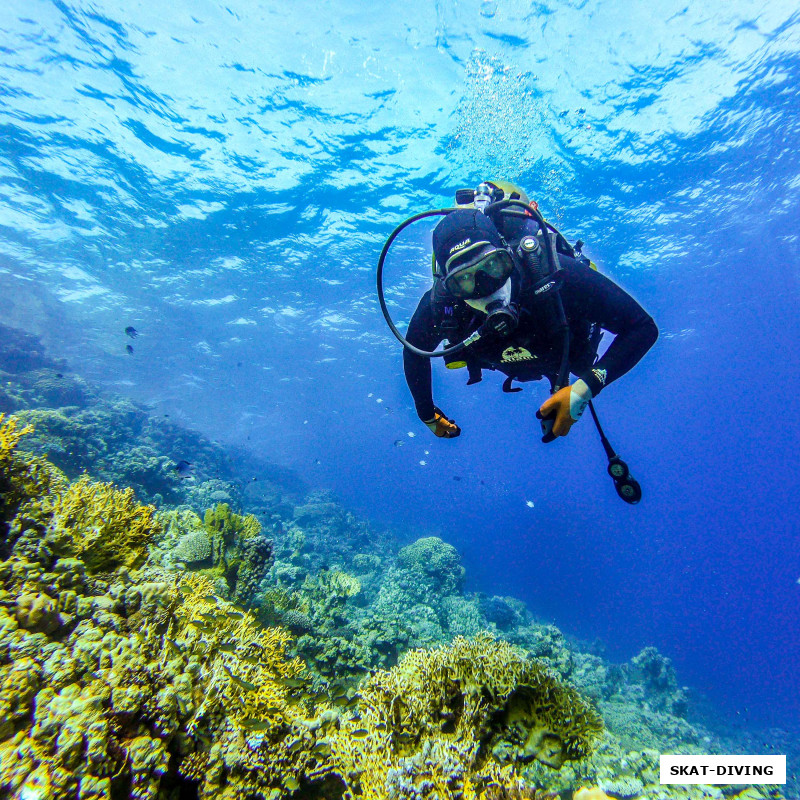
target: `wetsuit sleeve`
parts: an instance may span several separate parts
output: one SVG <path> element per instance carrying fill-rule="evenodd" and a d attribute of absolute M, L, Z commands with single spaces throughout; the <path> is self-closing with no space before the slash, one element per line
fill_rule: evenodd
<path fill-rule="evenodd" d="M 654 344 L 658 336 L 657 326 L 650 316 L 635 299 L 608 278 L 597 271 L 575 260 L 562 257 L 561 262 L 566 270 L 565 283 L 562 291 L 565 313 L 568 319 L 583 319 L 599 324 L 601 328 L 615 335 L 615 339 L 593 368 L 578 376 L 586 382 L 595 397 L 605 387 L 632 369 Z"/>
<path fill-rule="evenodd" d="M 424 421 L 434 419 L 434 405 L 432 396 L 431 359 L 414 354 L 404 347 L 403 359 L 406 382 L 412 395 L 419 418 Z M 434 322 L 429 291 L 422 298 L 409 324 L 405 338 L 413 345 L 423 350 L 433 351 L 443 339 Z"/>

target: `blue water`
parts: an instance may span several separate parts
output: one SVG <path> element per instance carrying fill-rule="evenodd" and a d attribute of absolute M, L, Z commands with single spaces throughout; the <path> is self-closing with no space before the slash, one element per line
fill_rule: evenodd
<path fill-rule="evenodd" d="M 463 551 L 472 589 L 524 597 L 536 614 L 585 639 L 603 638 L 611 658 L 626 660 L 651 643 L 672 658 L 682 682 L 709 696 L 743 725 L 795 724 L 800 708 L 800 567 L 798 485 L 800 138 L 800 15 L 790 1 L 639 4 L 633 0 L 535 3 L 482 0 L 372 4 L 360 2 L 53 2 L 9 0 L 0 12 L 0 292 L 4 322 L 36 333 L 77 372 L 227 443 L 244 444 L 337 494 L 355 512 L 415 535 L 436 532 Z M 532 414 L 547 394 L 542 384 L 505 396 L 495 375 L 474 388 L 436 364 L 435 399 L 465 430 L 458 441 L 438 441 L 417 421 L 402 377 L 400 348 L 379 316 L 373 272 L 383 240 L 406 215 L 450 204 L 454 190 L 493 176 L 520 182 L 571 240 L 580 236 L 600 268 L 636 296 L 659 323 L 660 341 L 635 370 L 603 393 L 597 404 L 608 434 L 645 488 L 642 505 L 628 508 L 612 492 L 601 448 L 587 416 L 564 441 L 542 446 Z M 392 312 L 406 322 L 429 281 L 428 229 L 423 224 L 406 236 L 386 268 Z M 141 332 L 126 355 L 125 325 Z"/>

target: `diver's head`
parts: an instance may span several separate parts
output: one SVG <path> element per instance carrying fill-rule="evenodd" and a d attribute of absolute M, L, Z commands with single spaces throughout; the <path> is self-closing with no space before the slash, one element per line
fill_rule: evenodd
<path fill-rule="evenodd" d="M 494 223 L 480 211 L 472 209 L 459 209 L 448 214 L 435 228 L 433 234 L 433 246 L 436 263 L 437 275 L 441 278 L 444 288 L 452 295 L 461 299 L 472 299 L 488 297 L 502 288 L 510 277 L 514 267 L 513 259 Z"/>

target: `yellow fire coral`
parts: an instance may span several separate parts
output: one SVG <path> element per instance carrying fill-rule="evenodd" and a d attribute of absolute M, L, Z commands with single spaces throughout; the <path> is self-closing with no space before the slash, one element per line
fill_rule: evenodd
<path fill-rule="evenodd" d="M 361 582 L 354 576 L 342 571 L 334 569 L 327 572 L 322 580 L 326 582 L 328 587 L 333 594 L 343 598 L 351 597 L 357 595 L 361 590 Z"/>
<path fill-rule="evenodd" d="M 17 429 L 17 418 L 11 417 L 6 420 L 5 414 L 0 414 L 0 470 L 6 470 L 10 467 L 13 456 L 18 443 L 22 437 L 33 432 L 33 426 L 28 425 L 21 429 Z"/>
<path fill-rule="evenodd" d="M 155 506 L 136 503 L 132 489 L 119 490 L 110 483 L 96 483 L 84 476 L 60 493 L 41 498 L 34 504 L 49 517 L 47 538 L 54 543 L 58 555 L 79 557 L 91 572 L 114 570 L 118 566 L 135 567 L 146 559 L 148 544 L 158 532 L 159 525 L 155 518 Z"/>
<path fill-rule="evenodd" d="M 223 709 L 238 722 L 255 719 L 263 721 L 284 717 L 287 692 L 286 681 L 293 682 L 304 670 L 304 664 L 298 658 L 287 660 L 285 654 L 292 638 L 286 630 L 279 628 L 262 628 L 251 614 L 242 611 L 214 595 L 212 581 L 204 576 L 189 573 L 179 586 L 185 600 L 175 608 L 174 618 L 163 636 L 192 653 L 199 652 L 207 658 L 209 682 L 203 701 L 194 716 L 191 727 L 197 726 L 199 720 Z"/>
<path fill-rule="evenodd" d="M 32 497 L 40 497 L 61 491 L 66 484 L 66 479 L 58 469 L 44 459 L 28 454 L 19 454 L 16 449 L 21 439 L 33 431 L 33 427 L 29 425 L 19 429 L 16 417 L 6 418 L 4 414 L 0 414 L 0 518 L 13 515 L 22 502 Z"/>
<path fill-rule="evenodd" d="M 476 798 L 485 787 L 509 785 L 516 781 L 515 765 L 537 759 L 557 768 L 565 759 L 577 759 L 589 754 L 603 724 L 594 709 L 572 689 L 563 685 L 540 663 L 533 661 L 509 645 L 483 633 L 474 639 L 456 638 L 449 647 L 410 651 L 394 669 L 374 673 L 362 688 L 358 715 L 343 719 L 332 741 L 334 768 L 355 795 L 376 800 L 387 796 L 396 782 L 407 785 L 434 784 L 444 797 Z"/>

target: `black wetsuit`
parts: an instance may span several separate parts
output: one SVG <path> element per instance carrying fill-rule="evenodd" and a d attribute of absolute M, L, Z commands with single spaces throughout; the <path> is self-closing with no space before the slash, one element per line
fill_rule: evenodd
<path fill-rule="evenodd" d="M 587 383 L 595 397 L 606 386 L 630 370 L 654 344 L 659 334 L 655 323 L 639 303 L 608 278 L 578 260 L 559 254 L 560 265 L 564 271 L 564 284 L 560 291 L 565 314 L 570 330 L 570 371 Z M 532 283 L 518 266 L 512 277 L 512 302 L 517 302 L 520 313 L 519 325 L 510 337 L 487 341 L 483 339 L 455 357 L 467 361 L 472 381 L 478 380 L 480 369 L 497 369 L 512 378 L 523 381 L 536 380 L 546 377 L 553 383 L 557 374 L 562 352 L 563 335 L 554 330 L 554 313 L 551 301 L 536 301 L 529 290 Z M 411 345 L 432 352 L 445 339 L 454 344 L 479 328 L 485 316 L 458 301 L 437 296 L 432 289 L 422 297 L 409 325 L 406 336 Z M 414 354 L 406 348 L 404 352 L 404 371 L 419 417 L 424 421 L 433 419 L 434 415 L 431 381 L 431 360 Z M 615 339 L 597 363 L 593 363 L 601 330 L 615 334 Z"/>

